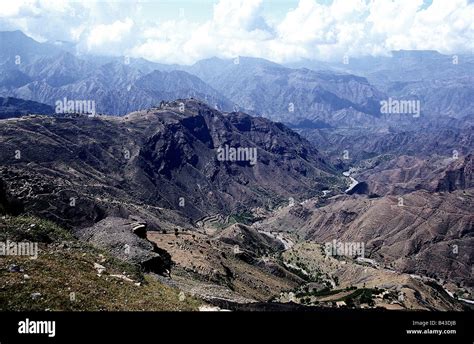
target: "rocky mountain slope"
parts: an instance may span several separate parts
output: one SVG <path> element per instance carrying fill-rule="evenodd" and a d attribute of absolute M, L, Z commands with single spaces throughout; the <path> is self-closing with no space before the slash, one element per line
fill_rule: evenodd
<path fill-rule="evenodd" d="M 117 214 L 134 205 L 147 204 L 152 212 L 168 212 L 168 208 L 194 220 L 216 212 L 236 214 L 252 207 L 273 206 L 279 202 L 287 202 L 289 197 L 304 198 L 326 188 L 333 188 L 343 184 L 333 167 L 325 161 L 323 156 L 306 141 L 284 126 L 261 118 L 253 118 L 242 113 L 224 114 L 195 100 L 184 100 L 165 104 L 160 108 L 133 113 L 121 118 L 79 116 L 75 118 L 53 118 L 43 117 L 4 121 L 0 125 L 2 145 L 2 177 L 9 185 L 14 195 L 24 200 L 27 208 L 46 216 L 64 220 L 68 224 L 90 224 L 108 215 Z M 218 161 L 217 148 L 226 147 L 256 149 L 256 163 L 253 167 L 250 161 Z M 76 197 L 78 206 L 71 208 L 68 204 L 71 197 Z M 56 211 L 50 211 L 52 202 Z"/>
<path fill-rule="evenodd" d="M 390 158 L 374 167 L 363 171 L 354 173 L 354 177 L 359 181 L 364 182 L 368 184 L 368 193 L 379 195 L 400 195 L 421 189 L 433 192 L 438 192 L 470 189 L 474 187 L 473 180 L 473 156 L 470 154 L 466 156 L 445 157 L 433 156 L 427 159 L 404 155 L 394 158 Z"/>
<path fill-rule="evenodd" d="M 389 155 L 396 157 L 404 155 L 426 158 L 437 155 L 441 157 L 466 156 L 474 150 L 474 139 L 473 135 L 474 117 L 467 116 L 462 120 L 440 120 L 430 121 L 422 118 L 401 121 L 384 127 L 361 128 L 305 129 L 295 129 L 298 132 L 334 160 L 343 159 L 346 164 L 352 166 L 365 160 L 374 159 L 380 156 Z"/>
<path fill-rule="evenodd" d="M 51 220 L 64 226 L 80 240 L 150 274 L 153 279 L 207 299 L 266 301 L 280 291 L 298 286 L 300 279 L 274 261 L 262 264 L 261 255 L 279 252 L 282 244 L 239 223 L 213 235 L 198 225 L 200 219 L 217 214 L 231 214 L 233 219 L 260 207 L 269 209 L 281 203 L 289 203 L 289 197 L 306 198 L 322 189 L 344 184 L 331 165 L 325 162 L 324 157 L 305 140 L 284 126 L 262 118 L 254 118 L 242 113 L 224 114 L 194 99 L 163 103 L 160 108 L 132 113 L 122 117 L 70 115 L 66 117 L 42 116 L 4 120 L 0 122 L 2 147 L 0 173 L 0 212 L 15 215 L 31 214 Z M 217 148 L 227 145 L 232 148 L 256 148 L 255 164 L 245 160 L 218 159 Z M 242 249 L 234 251 L 239 244 Z"/>
<path fill-rule="evenodd" d="M 309 201 L 297 206 L 284 208 L 274 216 L 257 223 L 258 228 L 276 231 L 293 230 L 306 240 L 315 241 L 322 244 L 333 240 L 364 243 L 366 258 L 374 259 L 388 267 L 407 273 L 418 274 L 436 278 L 440 281 L 452 281 L 472 289 L 471 267 L 474 259 L 472 250 L 474 217 L 471 210 L 473 203 L 473 188 L 467 190 L 442 193 L 431 193 L 427 191 L 417 191 L 398 196 L 388 196 L 376 198 L 369 198 L 361 196 L 335 196 L 322 203 L 318 201 Z"/>
<path fill-rule="evenodd" d="M 391 57 L 350 58 L 349 63 L 321 63 L 317 61 L 302 61 L 287 67 L 262 59 L 243 57 L 228 60 L 215 58 L 199 61 L 191 66 L 165 65 L 144 60 L 125 57 L 77 56 L 61 46 L 36 42 L 20 32 L 2 32 L 1 39 L 5 46 L 3 64 L 0 64 L 0 95 L 9 96 L 42 102 L 50 105 L 63 98 L 92 100 L 96 102 L 97 112 L 118 115 L 155 106 L 162 100 L 192 97 L 204 100 L 211 106 L 228 111 L 237 109 L 285 123 L 303 129 L 326 128 L 377 128 L 400 124 L 393 120 L 394 115 L 386 116 L 380 114 L 380 101 L 389 99 L 420 100 L 422 117 L 436 120 L 447 117 L 460 119 L 474 114 L 472 95 L 473 59 L 467 55 L 458 56 L 455 64 L 452 57 L 429 51 L 403 51 L 393 52 Z M 18 65 L 14 61 L 16 56 L 15 45 L 20 46 L 19 55 L 25 57 Z"/>
<path fill-rule="evenodd" d="M 432 274 L 431 266 L 412 263 L 417 259 L 427 260 L 450 244 L 457 244 L 462 255 L 451 262 L 440 260 L 436 277 L 455 267 L 456 272 L 447 273 L 441 277 L 461 284 L 459 288 L 465 288 L 465 270 L 457 268 L 458 261 L 468 263 L 465 252 L 467 242 L 464 234 L 455 238 L 470 220 L 459 212 L 467 205 L 453 197 L 457 210 L 447 221 L 457 225 L 439 242 L 442 229 L 429 235 L 408 227 L 397 235 L 390 231 L 382 234 L 390 245 L 378 245 L 379 241 L 357 236 L 362 233 L 348 226 L 352 220 L 367 213 L 366 201 L 341 200 L 313 210 L 304 199 L 320 199 L 325 205 L 328 200 L 320 195 L 326 192 L 339 196 L 346 187 L 345 178 L 307 141 L 283 125 L 241 113 L 223 113 L 193 99 L 162 103 L 160 107 L 131 113 L 123 117 L 74 115 L 25 117 L 0 121 L 2 144 L 0 173 L 1 179 L 0 200 L 2 212 L 22 216 L 29 214 L 49 219 L 64 226 L 82 242 L 146 273 L 145 278 L 154 287 L 158 282 L 181 290 L 187 295 L 195 295 L 209 303 L 233 308 L 234 303 L 272 302 L 275 306 L 288 302 L 288 291 L 298 291 L 314 281 L 282 255 L 306 240 L 324 241 L 347 228 L 347 238 L 371 241 L 367 246 L 376 251 L 378 262 L 390 264 L 402 274 L 396 279 L 387 279 L 381 271 L 372 271 L 372 287 L 380 288 L 380 293 L 396 293 L 396 286 L 408 277 L 405 272 Z M 417 292 L 420 296 L 396 304 L 402 308 L 431 309 L 462 309 L 461 304 L 449 297 L 438 298 L 436 289 L 425 282 L 408 281 L 406 293 Z M 374 308 L 372 294 L 361 281 L 349 278 L 345 269 L 336 274 L 343 288 L 358 288 L 350 298 L 358 308 L 366 302 Z M 217 148 L 227 146 L 237 148 L 256 148 L 256 163 L 246 160 L 218 159 Z M 377 207 L 369 217 L 378 221 L 377 229 L 390 216 L 390 198 L 375 199 Z M 270 223 L 290 205 L 292 209 L 307 209 L 295 217 L 279 218 L 277 223 Z M 318 288 L 324 295 L 329 282 L 334 296 L 339 292 L 331 277 L 325 277 Z M 403 208 L 396 218 L 407 223 L 417 223 Z M 438 212 L 448 212 L 448 204 L 439 197 Z M 317 307 L 334 307 L 333 302 L 319 299 Z M 382 307 L 396 307 L 391 300 L 378 304 Z M 405 257 L 399 255 L 401 242 L 406 246 Z M 427 243 L 419 253 L 417 243 L 422 239 Z M 360 270 L 360 263 L 352 263 L 350 271 Z M 345 217 L 350 210 L 340 210 L 346 206 L 358 213 Z M 413 207 L 412 200 L 408 197 L 405 208 Z M 326 210 L 337 217 L 325 219 Z M 428 209 L 414 207 L 425 216 Z M 407 233 L 412 233 L 405 242 L 399 240 Z M 135 279 L 126 275 L 123 284 Z M 314 221 L 325 225 L 313 226 Z"/>

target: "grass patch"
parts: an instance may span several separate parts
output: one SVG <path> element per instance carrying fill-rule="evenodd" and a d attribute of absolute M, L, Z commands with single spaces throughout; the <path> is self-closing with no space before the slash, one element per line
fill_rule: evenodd
<path fill-rule="evenodd" d="M 347 305 L 352 306 L 356 305 L 357 304 L 367 304 L 371 306 L 375 305 L 375 303 L 373 300 L 374 295 L 379 295 L 382 291 L 383 290 L 368 288 L 363 288 L 355 290 L 353 293 L 350 294 L 335 301 L 345 301 Z"/>
<path fill-rule="evenodd" d="M 243 212 L 231 216 L 229 220 L 229 223 L 239 223 L 247 225 L 250 225 L 256 221 L 256 220 L 253 214 L 249 212 Z"/>
<path fill-rule="evenodd" d="M 177 289 L 162 284 L 151 275 L 143 274 L 137 266 L 119 260 L 111 256 L 106 252 L 74 239 L 67 231 L 47 221 L 29 217 L 5 217 L 0 220 L 2 240 L 18 241 L 25 240 L 38 241 L 40 250 L 37 259 L 23 256 L 0 256 L 0 311 L 42 311 L 46 310 L 57 311 L 196 311 L 202 302 L 188 295 L 183 299 Z M 93 263 L 102 264 L 107 269 L 100 276 Z M 10 268 L 14 264 L 20 268 L 21 272 L 9 272 Z M 123 275 L 134 281 L 128 281 L 110 275 Z M 23 232 L 30 227 L 29 231 Z"/>
<path fill-rule="evenodd" d="M 26 241 L 44 243 L 51 243 L 55 242 L 75 240 L 75 239 L 71 233 L 50 221 L 30 216 L 22 216 L 16 217 L 8 216 L 4 216 L 0 222 L 0 241 L 5 241 L 7 240 L 20 242 L 21 241 Z"/>

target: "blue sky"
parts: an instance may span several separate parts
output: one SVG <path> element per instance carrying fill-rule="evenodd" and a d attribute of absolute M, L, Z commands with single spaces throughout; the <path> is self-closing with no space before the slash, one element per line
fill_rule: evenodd
<path fill-rule="evenodd" d="M 183 9 L 186 16 L 191 20 L 199 22 L 203 22 L 211 18 L 213 7 L 216 1 L 208 0 L 188 0 L 166 1 L 154 1 L 144 0 L 140 2 L 150 11 L 146 15 L 148 19 L 166 20 L 172 18 Z M 263 9 L 266 15 L 279 19 L 283 18 L 290 8 L 296 8 L 298 4 L 298 0 L 266 0 L 262 2 Z M 330 1 L 321 1 L 327 3 Z"/>
<path fill-rule="evenodd" d="M 0 8 L 0 30 L 20 30 L 40 41 L 66 40 L 76 43 L 77 53 L 87 53 L 143 57 L 157 62 L 190 64 L 200 59 L 215 56 L 221 57 L 250 56 L 266 58 L 278 62 L 290 62 L 302 59 L 339 60 L 344 56 L 379 55 L 389 54 L 391 50 L 408 49 L 433 49 L 447 54 L 460 53 L 472 53 L 474 41 L 474 3 L 468 0 L 252 0 L 188 0 L 168 1 L 152 0 L 78 1 L 56 0 L 17 0 L 9 2 L 4 2 Z"/>

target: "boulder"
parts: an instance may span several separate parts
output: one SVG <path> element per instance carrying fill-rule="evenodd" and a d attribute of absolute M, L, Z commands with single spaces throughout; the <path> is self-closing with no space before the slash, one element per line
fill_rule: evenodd
<path fill-rule="evenodd" d="M 76 234 L 79 238 L 105 250 L 117 258 L 140 266 L 144 271 L 153 272 L 160 274 L 169 274 L 171 267 L 171 257 L 166 251 L 159 248 L 155 244 L 136 234 L 133 229 L 137 224 L 126 219 L 115 217 L 107 217 L 90 227 L 76 230 Z"/>

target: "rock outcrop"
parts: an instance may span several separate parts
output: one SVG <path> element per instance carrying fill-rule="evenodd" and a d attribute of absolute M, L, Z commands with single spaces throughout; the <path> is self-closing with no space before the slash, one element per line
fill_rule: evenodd
<path fill-rule="evenodd" d="M 158 248 L 153 242 L 146 240 L 146 230 L 141 229 L 145 231 L 145 237 L 137 235 L 136 229 L 139 225 L 142 229 L 145 224 L 143 221 L 137 223 L 134 218 L 128 219 L 113 217 L 107 217 L 91 227 L 80 229 L 74 232 L 78 238 L 100 248 L 104 249 L 117 258 L 141 266 L 144 271 L 168 275 L 171 270 L 171 257 L 167 252 Z"/>

